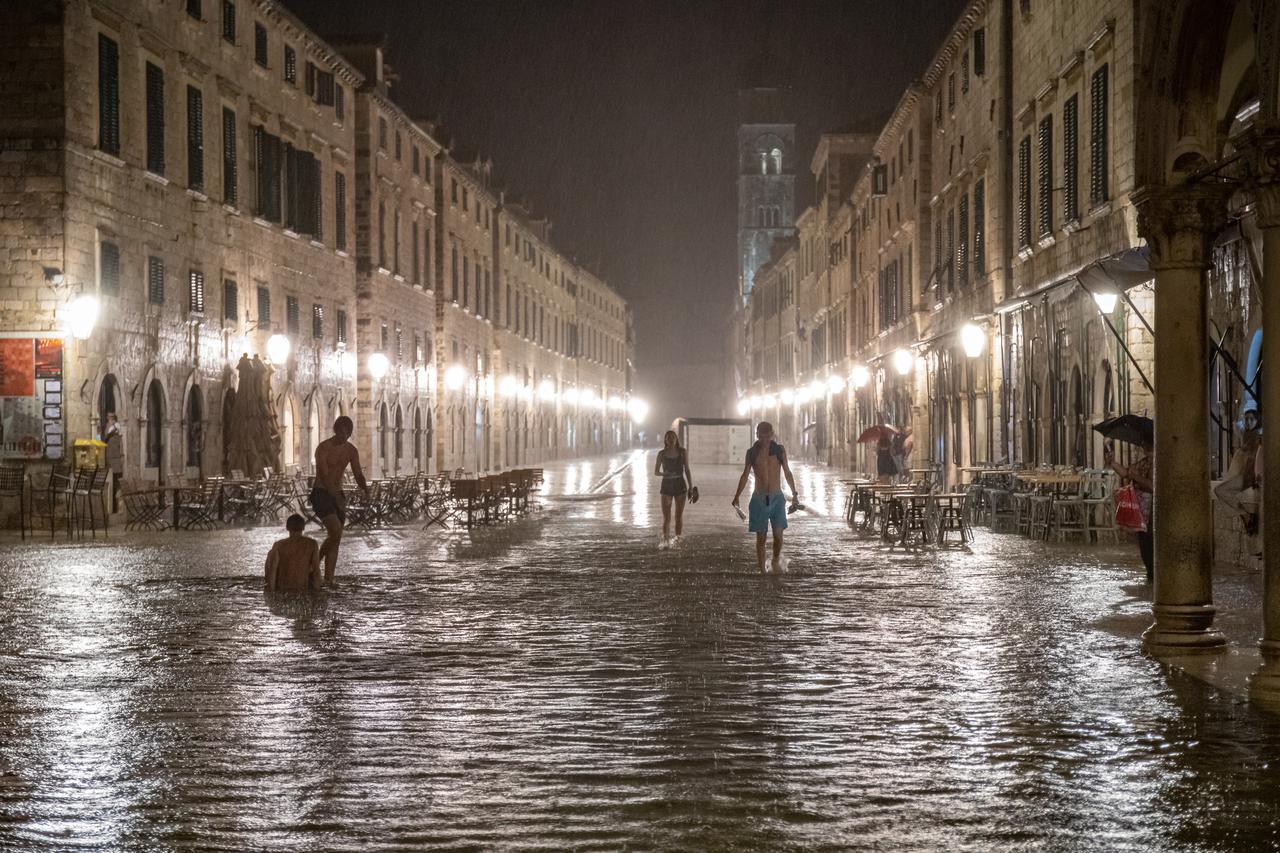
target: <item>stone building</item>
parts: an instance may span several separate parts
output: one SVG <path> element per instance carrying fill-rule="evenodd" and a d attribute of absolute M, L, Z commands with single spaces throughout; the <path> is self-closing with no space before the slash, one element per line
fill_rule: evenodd
<path fill-rule="evenodd" d="M 36 396 L 20 379 L 5 391 L 10 427 L 23 410 L 16 397 L 42 397 L 46 447 L 5 447 L 4 456 L 57 457 L 72 439 L 96 436 L 107 411 L 117 412 L 124 432 L 128 480 L 154 483 L 223 471 L 226 448 L 222 439 L 237 386 L 236 364 L 244 352 L 270 362 L 270 390 L 281 428 L 279 465 L 309 465 L 310 450 L 334 415 L 354 408 L 355 377 L 343 355 L 354 343 L 353 198 L 343 187 L 354 180 L 354 129 L 350 92 L 362 82 L 359 73 L 275 2 L 112 3 L 101 0 L 12 4 L 4 13 L 6 95 L 0 100 L 4 179 L 0 189 L 0 226 L 7 257 L 0 281 L 5 296 L 0 319 L 8 337 L 63 339 L 59 364 L 41 363 Z M 96 326 L 84 341 L 63 333 L 76 295 L 95 295 L 100 306 Z"/>

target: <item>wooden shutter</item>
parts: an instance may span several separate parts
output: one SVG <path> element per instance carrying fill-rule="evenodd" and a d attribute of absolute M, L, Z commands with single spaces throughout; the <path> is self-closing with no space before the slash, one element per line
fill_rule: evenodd
<path fill-rule="evenodd" d="M 224 282 L 224 319 L 233 322 L 238 321 L 238 287 L 236 281 L 227 278 Z"/>
<path fill-rule="evenodd" d="M 341 172 L 335 172 L 334 180 L 335 198 L 335 247 L 340 250 L 345 251 L 347 243 L 346 218 L 345 175 Z"/>
<path fill-rule="evenodd" d="M 287 296 L 286 303 L 286 315 L 287 329 L 290 334 L 298 334 L 300 327 L 300 315 L 299 302 L 296 296 Z"/>
<path fill-rule="evenodd" d="M 98 43 L 99 59 L 99 149 L 113 156 L 119 156 L 120 148 L 119 77 L 119 66 L 118 47 L 117 42 L 99 33 Z"/>
<path fill-rule="evenodd" d="M 1078 96 L 1074 95 L 1064 104 L 1063 121 L 1063 185 L 1064 189 L 1063 210 L 1065 221 L 1072 222 L 1079 219 L 1079 192 L 1078 181 L 1079 159 L 1078 120 Z"/>
<path fill-rule="evenodd" d="M 188 165 L 188 186 L 193 189 L 203 190 L 204 186 L 203 112 L 203 101 L 201 89 L 191 86 L 187 86 L 187 131 Z"/>
<path fill-rule="evenodd" d="M 973 35 L 973 72 L 975 76 L 980 77 L 985 76 L 985 28 L 978 28 Z"/>
<path fill-rule="evenodd" d="M 236 118 L 234 111 L 228 108 L 224 107 L 222 111 L 223 177 L 223 202 L 232 206 L 238 206 L 238 172 Z"/>
<path fill-rule="evenodd" d="M 264 68 L 268 67 L 268 36 L 266 28 L 260 23 L 255 22 L 254 27 L 255 62 L 259 65 Z"/>
<path fill-rule="evenodd" d="M 146 91 L 146 162 L 148 171 L 158 175 L 165 175 L 165 153 L 164 148 L 165 134 L 164 87 L 164 74 L 160 68 L 149 62 L 145 65 Z"/>
<path fill-rule="evenodd" d="M 201 271 L 191 270 L 189 274 L 188 303 L 188 310 L 193 313 L 203 313 L 205 305 L 204 286 L 204 275 Z"/>
<path fill-rule="evenodd" d="M 155 305 L 164 304 L 164 264 L 161 258 L 154 256 L 148 256 L 147 280 L 148 302 Z"/>
<path fill-rule="evenodd" d="M 120 254 L 118 245 L 108 241 L 100 242 L 99 279 L 101 294 L 115 296 L 119 294 L 120 278 Z"/>
<path fill-rule="evenodd" d="M 1023 248 L 1028 247 L 1031 241 L 1031 226 L 1030 217 L 1031 195 L 1030 161 L 1031 151 L 1030 136 L 1024 136 L 1019 145 L 1018 172 L 1018 226 L 1019 246 Z"/>
<path fill-rule="evenodd" d="M 1053 227 L 1052 180 L 1053 171 L 1052 164 L 1052 115 L 1045 115 L 1038 124 L 1038 233 L 1042 236 L 1051 234 Z"/>
<path fill-rule="evenodd" d="M 969 201 L 968 194 L 966 193 L 960 197 L 958 207 L 958 234 L 957 255 L 958 277 L 961 287 L 968 285 L 969 269 Z"/>
<path fill-rule="evenodd" d="M 1094 74 L 1091 81 L 1091 99 L 1090 202 L 1094 206 L 1108 199 L 1108 65 L 1103 65 Z"/>
<path fill-rule="evenodd" d="M 229 0 L 223 0 L 222 5 L 222 36 L 224 40 L 233 45 L 236 43 L 236 8 L 234 3 Z"/>
<path fill-rule="evenodd" d="M 271 320 L 270 301 L 270 292 L 268 287 L 259 286 L 257 289 L 257 305 L 258 323 L 259 327 L 269 328 Z"/>
<path fill-rule="evenodd" d="M 324 309 L 322 305 L 318 304 L 313 304 L 312 325 L 312 338 L 318 340 L 323 338 L 324 320 Z"/>
<path fill-rule="evenodd" d="M 976 275 L 980 277 L 985 276 L 985 183 L 982 179 L 975 183 L 973 193 L 973 239 L 972 254 Z"/>

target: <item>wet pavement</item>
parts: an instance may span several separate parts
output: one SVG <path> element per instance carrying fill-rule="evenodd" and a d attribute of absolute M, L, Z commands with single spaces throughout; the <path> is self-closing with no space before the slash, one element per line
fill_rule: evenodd
<path fill-rule="evenodd" d="M 1133 547 L 1055 546 L 981 532 L 972 550 L 907 554 L 857 539 L 843 523 L 838 479 L 820 468 L 797 471 L 809 511 L 792 518 L 787 575 L 759 577 L 749 541 L 727 503 L 737 471 L 694 469 L 704 499 L 688 513 L 687 539 L 678 551 L 657 550 L 660 509 L 645 459 L 589 490 L 628 460 L 618 457 L 550 468 L 543 510 L 524 520 L 468 534 L 406 527 L 348 538 L 336 588 L 312 601 L 268 601 L 261 590 L 261 558 L 275 533 L 268 530 L 114 536 L 108 545 L 0 545 L 0 846 L 9 849 L 221 849 L 682 850 L 1260 850 L 1280 847 L 1280 721 L 1141 656 L 1135 637 L 1150 617 Z M 1244 634 L 1256 618 L 1229 616 Z"/>

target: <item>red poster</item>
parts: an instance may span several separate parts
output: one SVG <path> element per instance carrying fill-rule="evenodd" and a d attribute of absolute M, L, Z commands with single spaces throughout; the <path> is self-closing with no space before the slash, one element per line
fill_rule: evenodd
<path fill-rule="evenodd" d="M 34 341 L 29 338 L 0 338 L 0 397 L 31 397 L 35 394 L 34 379 L 34 357 L 33 353 Z"/>
<path fill-rule="evenodd" d="M 35 339 L 35 365 L 34 374 L 36 378 L 45 379 L 61 379 L 62 373 L 63 340 L 56 338 Z"/>

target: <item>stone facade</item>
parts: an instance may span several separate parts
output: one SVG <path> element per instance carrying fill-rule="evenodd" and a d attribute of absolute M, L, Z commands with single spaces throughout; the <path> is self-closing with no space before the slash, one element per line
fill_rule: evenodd
<path fill-rule="evenodd" d="M 5 71 L 0 109 L 0 321 L 4 338 L 62 340 L 59 410 L 51 417 L 68 447 L 75 439 L 97 437 L 107 410 L 117 412 L 125 435 L 126 483 L 171 483 L 229 472 L 226 441 L 242 353 L 267 361 L 282 448 L 272 467 L 309 473 L 314 448 L 339 413 L 355 418 L 357 443 L 373 476 L 461 468 L 485 472 L 516 462 L 517 455 L 496 450 L 492 411 L 500 383 L 496 322 L 510 323 L 498 293 L 500 193 L 491 187 L 491 165 L 461 161 L 438 144 L 430 123 L 414 121 L 395 104 L 378 42 L 325 43 L 274 0 L 36 1 L 0 11 Z M 553 313 L 561 337 L 544 339 L 541 373 L 590 384 L 625 402 L 630 393 L 628 312 L 624 301 L 594 277 L 599 304 L 574 298 L 571 283 L 587 275 L 551 247 L 545 227 L 540 252 L 547 272 L 534 288 Z M 568 442 L 570 424 L 550 425 L 543 448 L 517 457 L 522 465 L 563 453 L 598 453 L 630 442 L 630 418 L 608 410 L 589 440 Z M 622 345 L 604 361 L 564 346 L 572 328 Z M 81 296 L 97 297 L 98 320 L 84 340 L 68 332 Z"/>

